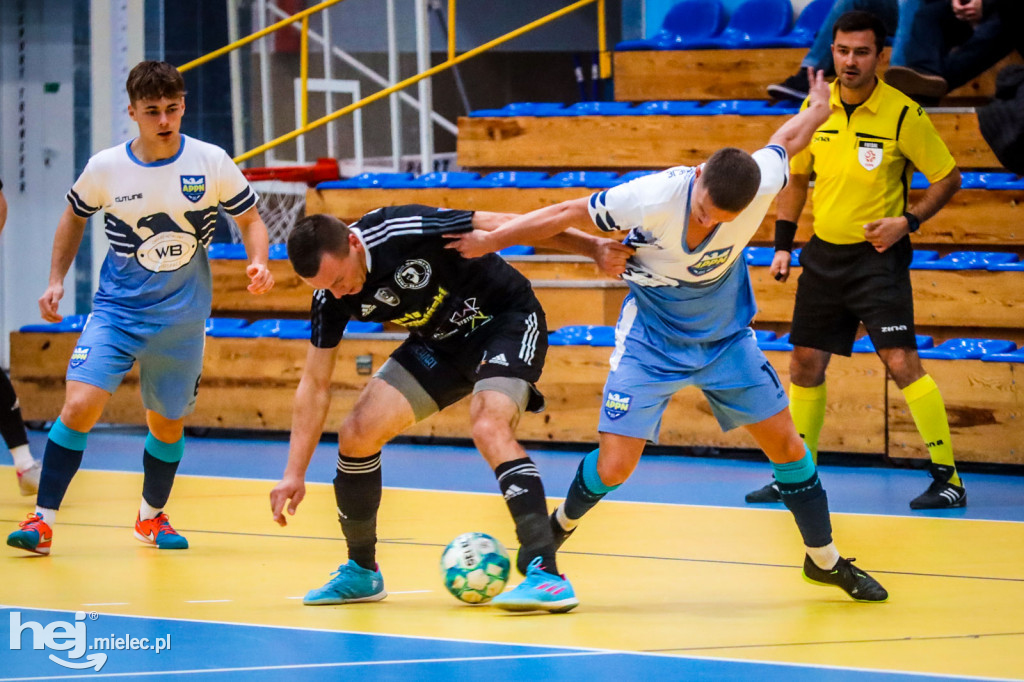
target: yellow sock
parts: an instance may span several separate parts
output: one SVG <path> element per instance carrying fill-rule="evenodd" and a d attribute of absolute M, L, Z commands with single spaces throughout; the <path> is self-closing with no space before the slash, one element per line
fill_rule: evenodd
<path fill-rule="evenodd" d="M 956 471 L 948 420 L 942 397 L 934 380 L 927 374 L 902 390 L 918 430 L 926 444 L 932 463 L 955 468 L 949 482 L 955 485 L 961 485 L 961 481 Z"/>
<path fill-rule="evenodd" d="M 815 387 L 802 387 L 791 383 L 789 392 L 791 416 L 798 432 L 810 451 L 813 459 L 817 462 L 819 436 L 824 423 L 825 416 L 827 392 L 825 383 Z"/>

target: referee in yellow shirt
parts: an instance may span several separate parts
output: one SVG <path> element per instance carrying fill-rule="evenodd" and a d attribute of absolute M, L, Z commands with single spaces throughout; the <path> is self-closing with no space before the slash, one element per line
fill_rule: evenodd
<path fill-rule="evenodd" d="M 967 493 L 956 470 L 944 403 L 935 382 L 923 369 L 916 348 L 912 287 L 908 268 L 913 254 L 909 234 L 940 210 L 960 187 L 961 177 L 954 160 L 924 111 L 912 100 L 876 78 L 876 69 L 885 38 L 884 24 L 872 14 L 856 11 L 844 14 L 834 23 L 832 51 L 838 76 L 831 86 L 831 116 L 816 132 L 809 147 L 792 159 L 790 183 L 779 196 L 772 274 L 781 281 L 788 279 L 796 222 L 805 205 L 811 172 L 816 172 L 814 191 L 814 235 L 803 250 L 790 339 L 794 346 L 791 362 L 790 408 L 795 424 L 815 458 L 826 407 L 826 370 L 832 354 L 850 356 L 859 323 L 863 322 L 882 361 L 902 392 L 931 457 L 932 484 L 909 504 L 912 509 L 935 509 L 965 506 Z M 913 206 L 906 204 L 913 169 L 921 171 L 932 184 Z M 778 501 L 775 482 L 747 495 L 747 502 Z"/>

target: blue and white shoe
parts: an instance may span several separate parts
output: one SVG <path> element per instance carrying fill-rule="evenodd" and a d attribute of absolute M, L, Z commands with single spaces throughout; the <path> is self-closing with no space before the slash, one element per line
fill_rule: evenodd
<path fill-rule="evenodd" d="M 571 584 L 564 576 L 557 576 L 547 572 L 541 567 L 542 557 L 536 557 L 530 562 L 524 581 L 513 589 L 495 597 L 490 603 L 504 610 L 517 612 L 542 610 L 554 613 L 568 612 L 579 604 Z"/>
<path fill-rule="evenodd" d="M 346 564 L 340 565 L 337 571 L 331 573 L 333 578 L 322 587 L 309 591 L 303 599 L 304 605 L 331 605 L 364 602 L 382 601 L 387 595 L 380 570 L 373 571 L 363 568 L 350 559 Z"/>

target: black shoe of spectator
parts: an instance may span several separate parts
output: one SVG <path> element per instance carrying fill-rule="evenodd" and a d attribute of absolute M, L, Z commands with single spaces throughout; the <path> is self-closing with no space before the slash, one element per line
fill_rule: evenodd
<path fill-rule="evenodd" d="M 783 83 L 770 85 L 766 88 L 768 93 L 773 99 L 802 101 L 808 96 L 809 88 L 809 83 L 806 71 L 802 69 L 800 71 L 786 79 Z"/>
<path fill-rule="evenodd" d="M 914 99 L 920 98 L 940 98 L 948 92 L 948 83 L 943 77 L 917 71 L 911 68 L 902 66 L 892 66 L 885 72 L 884 81 L 888 84 Z"/>

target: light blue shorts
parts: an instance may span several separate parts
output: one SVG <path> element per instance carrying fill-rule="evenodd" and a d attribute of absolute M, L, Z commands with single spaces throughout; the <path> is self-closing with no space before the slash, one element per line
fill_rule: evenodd
<path fill-rule="evenodd" d="M 671 397 L 683 387 L 695 386 L 701 389 L 723 431 L 762 421 L 788 408 L 788 398 L 776 372 L 757 345 L 752 329 L 746 328 L 724 339 L 707 343 L 682 343 L 654 335 L 631 310 L 628 298 L 616 329 L 616 346 L 611 358 L 611 369 L 605 385 L 598 431 L 657 442 L 663 413 Z"/>
<path fill-rule="evenodd" d="M 192 412 L 195 406 L 202 366 L 205 341 L 204 322 L 167 325 L 123 321 L 100 311 L 91 314 L 72 354 L 66 379 L 89 384 L 113 394 L 136 360 L 139 364 L 141 393 L 144 407 L 168 419 L 178 419 Z"/>

